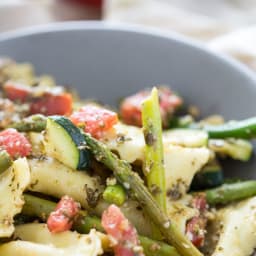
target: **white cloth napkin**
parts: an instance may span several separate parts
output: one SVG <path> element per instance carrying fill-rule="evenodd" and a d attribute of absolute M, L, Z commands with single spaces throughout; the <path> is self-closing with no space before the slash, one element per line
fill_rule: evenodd
<path fill-rule="evenodd" d="M 116 21 L 127 22 L 146 25 L 169 30 L 175 31 L 204 42 L 212 49 L 233 56 L 256 70 L 256 25 L 253 27 L 256 22 L 256 0 L 165 0 L 107 0 L 105 6 L 105 19 L 109 21 Z"/>

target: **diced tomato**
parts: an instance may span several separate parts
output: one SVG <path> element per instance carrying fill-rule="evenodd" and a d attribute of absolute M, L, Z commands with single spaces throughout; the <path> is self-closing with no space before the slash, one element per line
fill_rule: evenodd
<path fill-rule="evenodd" d="M 11 82 L 7 82 L 3 87 L 4 92 L 7 98 L 13 101 L 19 101 L 22 103 L 26 102 L 30 96 L 32 91 L 30 87 L 25 85 Z"/>
<path fill-rule="evenodd" d="M 102 225 L 108 235 L 112 236 L 116 242 L 116 244 L 114 247 L 115 256 L 143 256 L 144 254 L 141 247 L 139 245 L 138 235 L 136 230 L 128 220 L 117 206 L 111 204 L 108 209 L 103 212 L 102 219 Z"/>
<path fill-rule="evenodd" d="M 207 207 L 207 203 L 206 198 L 204 194 L 199 194 L 195 196 L 194 196 L 190 205 L 194 208 L 199 210 L 199 215 L 194 217 L 187 222 L 186 229 L 186 234 L 194 245 L 198 247 L 200 247 L 204 244 L 205 234 L 205 228 L 207 223 L 207 219 L 205 216 L 206 211 L 208 206 Z"/>
<path fill-rule="evenodd" d="M 84 127 L 84 131 L 91 134 L 94 137 L 98 139 L 102 137 L 104 133 L 111 129 L 118 121 L 118 117 L 116 113 L 106 109 L 97 106 L 91 105 L 87 105 L 74 112 L 70 117 L 71 121 L 76 125 L 79 126 Z"/>
<path fill-rule="evenodd" d="M 46 115 L 68 115 L 71 113 L 72 109 L 72 98 L 71 94 L 67 93 L 56 94 L 46 93 L 40 97 L 36 98 L 33 99 L 30 106 L 30 114 L 36 114 L 38 113 Z"/>
<path fill-rule="evenodd" d="M 204 219 L 200 217 L 194 217 L 187 223 L 186 230 L 186 234 L 187 236 L 190 240 L 196 247 L 200 247 L 204 244 L 205 234 L 205 227 L 206 223 L 205 219 Z"/>
<path fill-rule="evenodd" d="M 28 156 L 31 152 L 32 147 L 31 146 L 31 145 L 27 139 L 23 134 L 18 132 L 17 130 L 10 128 L 0 132 L 0 148 L 4 149 L 9 153 L 11 157 L 15 158 Z"/>
<path fill-rule="evenodd" d="M 141 92 L 136 94 L 132 96 L 128 97 L 121 103 L 120 110 L 120 114 L 123 121 L 127 124 L 131 125 L 140 126 L 142 125 L 141 106 L 142 102 L 149 96 L 149 91 L 143 91 Z"/>
<path fill-rule="evenodd" d="M 47 225 L 49 230 L 53 233 L 57 233 L 65 231 L 70 230 L 72 226 L 75 219 L 78 215 L 80 208 L 79 204 L 72 199 L 71 197 L 67 196 L 63 196 L 57 205 L 55 209 L 50 215 L 47 220 Z"/>
<path fill-rule="evenodd" d="M 142 102 L 150 95 L 150 91 L 149 90 L 146 90 L 139 92 L 136 94 L 129 97 L 125 98 L 121 104 L 120 109 L 120 113 L 122 120 L 126 123 L 131 125 L 140 126 L 142 125 L 141 108 Z M 169 88 L 165 87 L 160 87 L 159 89 L 158 87 L 159 95 L 159 100 L 160 110 L 163 124 L 165 127 L 167 123 L 169 118 L 178 107 L 182 105 L 183 102 L 181 98 L 173 93 Z"/>
<path fill-rule="evenodd" d="M 206 196 L 203 194 L 199 194 L 195 196 L 194 196 L 192 200 L 192 207 L 196 208 L 197 209 L 202 213 L 203 212 L 207 209 L 207 205 Z"/>
<path fill-rule="evenodd" d="M 72 110 L 72 95 L 68 93 L 62 92 L 57 93 L 52 93 L 48 91 L 43 91 L 46 89 L 42 89 L 41 95 L 38 95 L 38 88 L 10 82 L 9 82 L 4 85 L 4 91 L 7 98 L 13 101 L 18 101 L 22 103 L 27 103 L 30 107 L 30 114 L 58 115 L 70 115 Z"/>

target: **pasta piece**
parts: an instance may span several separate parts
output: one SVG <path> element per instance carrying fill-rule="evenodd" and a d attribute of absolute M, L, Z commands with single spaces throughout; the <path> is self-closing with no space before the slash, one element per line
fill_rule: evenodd
<path fill-rule="evenodd" d="M 210 155 L 210 151 L 205 147 L 200 147 L 207 142 L 207 135 L 202 134 L 194 131 L 188 131 L 184 133 L 184 130 L 176 131 L 171 131 L 165 132 L 163 136 L 164 154 L 167 193 L 174 199 L 177 199 L 184 195 L 186 191 L 189 187 L 195 174 L 208 162 Z M 144 151 L 145 143 L 142 131 L 141 129 L 136 127 L 125 125 L 119 123 L 119 124 L 115 126 L 116 134 L 109 137 L 105 142 L 110 149 L 117 151 L 120 156 L 120 158 L 132 163 L 137 160 L 144 160 Z"/>
<path fill-rule="evenodd" d="M 53 234 L 49 232 L 45 224 L 39 224 L 34 223 L 30 224 L 21 225 L 16 228 L 15 235 L 21 239 L 26 241 L 17 241 L 8 243 L 0 246 L 0 255 L 11 256 L 17 255 L 22 256 L 28 256 L 32 255 L 43 256 L 70 256 L 68 255 L 77 256 L 95 256 L 100 255 L 103 253 L 100 236 L 98 234 L 95 230 L 91 230 L 91 232 L 87 235 L 82 235 L 75 232 L 67 231 L 57 234 Z"/>
<path fill-rule="evenodd" d="M 46 157 L 41 158 L 34 158 L 28 160 L 30 166 L 31 174 L 31 183 L 28 190 L 39 192 L 60 198 L 64 195 L 69 195 L 76 201 L 80 202 L 83 207 L 88 208 L 88 201 L 92 202 L 93 200 L 97 200 L 97 195 L 99 195 L 100 184 L 97 179 L 89 176 L 85 171 L 81 171 L 73 170 L 60 163 L 60 162 L 52 158 Z"/>
<path fill-rule="evenodd" d="M 12 235 L 14 231 L 13 218 L 16 214 L 21 212 L 24 201 L 22 195 L 23 192 L 28 185 L 30 181 L 30 173 L 28 164 L 26 158 L 21 158 L 15 161 L 14 161 L 13 165 L 0 176 L 0 219 L 0 237 L 8 237 Z"/>
<path fill-rule="evenodd" d="M 171 199 L 175 200 L 180 198 L 185 195 L 191 184 L 193 178 L 196 173 L 208 162 L 210 155 L 210 151 L 206 148 L 203 147 L 199 148 L 188 148 L 179 146 L 175 146 L 170 144 L 164 148 L 165 170 L 167 195 Z"/>
<path fill-rule="evenodd" d="M 175 201 L 173 201 L 167 200 L 167 212 L 168 216 L 177 226 L 184 235 L 186 228 L 186 223 L 195 216 L 199 216 L 199 212 L 198 209 L 192 208 L 190 205 L 191 199 L 192 201 L 192 197 L 191 195 L 187 195 L 182 198 L 182 199 Z"/>
<path fill-rule="evenodd" d="M 218 212 L 218 217 L 215 224 L 221 223 L 220 237 L 215 250 L 212 256 L 251 256 L 256 246 L 256 197 L 253 198 L 237 203 L 231 206 L 227 207 L 223 209 Z"/>

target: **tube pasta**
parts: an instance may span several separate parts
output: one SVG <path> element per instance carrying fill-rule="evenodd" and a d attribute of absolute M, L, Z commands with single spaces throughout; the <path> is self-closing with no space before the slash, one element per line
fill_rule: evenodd
<path fill-rule="evenodd" d="M 34 158 L 28 160 L 31 172 L 31 182 L 29 188 L 29 190 L 42 193 L 60 198 L 64 195 L 69 195 L 81 204 L 85 208 L 89 207 L 87 200 L 88 196 L 87 192 L 89 188 L 93 193 L 96 189 L 100 189 L 100 185 L 97 179 L 90 176 L 85 172 L 73 170 L 67 167 L 56 160 L 52 158 L 46 157 L 41 158 Z"/>
<path fill-rule="evenodd" d="M 13 218 L 16 214 L 21 212 L 24 201 L 22 195 L 23 192 L 28 185 L 30 181 L 30 173 L 28 164 L 26 158 L 21 158 L 15 161 L 14 161 L 13 165 L 0 176 L 0 195 L 2 195 L 0 198 L 0 237 L 7 237 L 11 236 L 14 231 Z"/>
<path fill-rule="evenodd" d="M 256 197 L 237 203 L 231 206 L 227 207 L 223 209 L 218 212 L 218 217 L 215 224 L 221 223 L 220 237 L 215 250 L 212 256 L 228 256 L 232 255 L 237 256 L 248 256 L 252 255 L 253 251 L 256 246 Z"/>
<path fill-rule="evenodd" d="M 101 243 L 101 239 L 97 232 L 93 230 L 87 235 L 82 235 L 75 232 L 67 231 L 58 234 L 54 234 L 50 233 L 50 232 L 45 224 L 32 223 L 18 226 L 15 231 L 15 236 L 25 241 L 16 241 L 5 244 L 0 247 L 0 255 L 11 256 L 17 255 L 22 256 L 38 255 L 41 256 L 67 256 L 71 255 L 76 256 L 94 256 L 101 255 L 103 252 Z"/>

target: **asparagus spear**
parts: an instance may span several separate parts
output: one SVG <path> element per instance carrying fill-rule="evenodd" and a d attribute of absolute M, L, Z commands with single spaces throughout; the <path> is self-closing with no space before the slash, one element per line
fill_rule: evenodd
<path fill-rule="evenodd" d="M 12 160 L 10 156 L 7 152 L 6 150 L 1 150 L 0 153 L 0 174 L 10 167 L 12 164 Z"/>
<path fill-rule="evenodd" d="M 206 130 L 208 133 L 210 138 L 239 138 L 248 139 L 255 138 L 256 136 L 256 116 L 251 118 L 240 121 L 234 121 L 226 123 L 222 125 L 212 126 L 203 126 L 202 129 Z"/>
<path fill-rule="evenodd" d="M 121 160 L 114 154 L 102 143 L 94 139 L 88 134 L 84 134 L 85 141 L 88 147 L 94 155 L 96 159 L 104 164 L 113 171 L 119 183 L 123 185 L 127 190 L 131 190 L 136 198 L 140 203 L 142 207 L 147 213 L 154 223 L 158 226 L 160 231 L 169 243 L 173 245 L 181 255 L 186 256 L 203 256 L 198 250 L 188 239 L 185 235 L 180 232 L 175 223 L 172 222 L 161 209 L 143 183 L 143 182 L 139 176 L 131 170 L 131 166 L 125 161 Z"/>
<path fill-rule="evenodd" d="M 42 115 L 38 114 L 27 117 L 18 122 L 15 122 L 9 125 L 9 127 L 14 128 L 21 132 L 28 132 L 30 131 L 39 132 L 45 129 L 46 125 L 46 117 Z"/>
<path fill-rule="evenodd" d="M 45 199 L 39 198 L 33 195 L 25 194 L 24 196 L 25 200 L 25 204 L 23 208 L 22 213 L 28 215 L 36 216 L 44 220 L 49 216 L 50 212 L 54 210 L 56 203 L 50 201 Z M 160 256 L 180 256 L 175 248 L 165 243 L 153 240 L 143 236 L 139 236 L 140 241 L 146 255 L 149 256 L 159 255 Z M 81 217 L 74 223 L 74 227 L 78 232 L 83 233 L 89 233 L 92 228 L 94 228 L 99 231 L 104 232 L 103 228 L 102 228 L 100 219 L 96 217 L 92 217 L 87 215 L 85 211 L 80 211 Z"/>
<path fill-rule="evenodd" d="M 115 204 L 119 206 L 121 206 L 125 201 L 126 197 L 126 193 L 122 186 L 117 184 L 115 185 L 111 185 L 107 186 L 103 193 L 103 198 L 106 202 Z"/>
<path fill-rule="evenodd" d="M 238 182 L 237 183 L 229 184 L 225 184 L 217 188 L 211 189 L 205 191 L 207 201 L 210 205 L 221 204 L 225 204 L 229 203 L 233 201 L 244 199 L 256 195 L 256 181 L 252 180 L 248 181 Z"/>
<path fill-rule="evenodd" d="M 143 130 L 145 141 L 145 151 L 144 172 L 147 179 L 147 185 L 151 193 L 162 210 L 166 213 L 166 196 L 165 177 L 164 162 L 163 153 L 162 130 L 162 123 L 159 104 L 158 92 L 155 86 L 152 91 L 150 96 L 142 104 L 142 116 Z"/>

